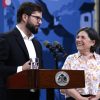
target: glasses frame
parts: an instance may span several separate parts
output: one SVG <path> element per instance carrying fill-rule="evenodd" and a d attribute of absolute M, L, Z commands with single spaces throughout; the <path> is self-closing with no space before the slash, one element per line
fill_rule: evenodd
<path fill-rule="evenodd" d="M 30 16 L 34 17 L 37 21 L 42 21 L 42 18 L 38 16 L 32 15 Z"/>

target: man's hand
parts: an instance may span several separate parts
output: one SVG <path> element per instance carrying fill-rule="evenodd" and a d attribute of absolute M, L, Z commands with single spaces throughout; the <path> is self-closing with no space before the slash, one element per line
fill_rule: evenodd
<path fill-rule="evenodd" d="M 99 97 L 93 96 L 92 96 L 88 99 L 91 100 L 99 100 Z"/>
<path fill-rule="evenodd" d="M 22 67 L 22 72 L 23 70 L 27 70 L 31 69 L 31 61 L 30 60 L 26 62 Z"/>

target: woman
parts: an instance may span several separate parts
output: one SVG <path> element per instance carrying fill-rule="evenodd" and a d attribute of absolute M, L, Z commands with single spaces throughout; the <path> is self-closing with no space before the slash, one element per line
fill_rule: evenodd
<path fill-rule="evenodd" d="M 100 98 L 99 84 L 100 82 L 100 55 L 98 55 L 95 51 L 97 47 L 98 45 L 99 47 L 99 37 L 95 30 L 91 28 L 86 27 L 86 28 L 81 29 L 77 34 L 76 39 L 76 44 L 78 52 L 74 54 L 68 56 L 62 68 L 62 69 L 73 70 L 84 70 L 85 74 L 85 88 L 80 88 L 74 89 L 76 88 L 70 89 L 61 89 L 61 93 L 65 95 L 66 99 L 67 100 L 99 100 Z"/>

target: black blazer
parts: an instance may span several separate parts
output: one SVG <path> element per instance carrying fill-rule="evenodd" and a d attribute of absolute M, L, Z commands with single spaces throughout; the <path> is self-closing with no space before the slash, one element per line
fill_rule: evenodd
<path fill-rule="evenodd" d="M 11 75 L 17 72 L 17 68 L 18 66 L 22 66 L 23 64 L 29 60 L 29 55 L 23 39 L 18 29 L 16 27 L 15 29 L 6 34 L 1 38 L 0 39 L 0 86 L 3 86 L 4 84 L 4 80 L 6 81 L 5 79 L 10 75 Z M 36 55 L 39 59 L 39 66 L 41 69 L 43 65 L 42 64 L 42 48 L 39 42 L 35 39 L 32 40 L 32 41 L 34 45 L 36 51 Z"/>

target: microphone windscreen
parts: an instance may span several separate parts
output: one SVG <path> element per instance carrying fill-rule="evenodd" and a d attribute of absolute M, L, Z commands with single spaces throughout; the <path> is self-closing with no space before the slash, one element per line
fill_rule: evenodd
<path fill-rule="evenodd" d="M 56 47 L 59 51 L 63 51 L 64 49 L 58 41 L 54 41 L 53 43 L 54 47 Z"/>
<path fill-rule="evenodd" d="M 44 46 L 46 46 L 50 43 L 47 41 L 48 40 L 44 41 L 43 45 L 44 43 Z"/>
<path fill-rule="evenodd" d="M 59 42 L 58 41 L 54 41 L 53 44 L 55 46 L 59 45 Z"/>
<path fill-rule="evenodd" d="M 45 40 L 47 41 L 43 41 L 45 42 L 43 43 L 45 47 L 50 48 L 52 46 L 49 41 Z"/>

